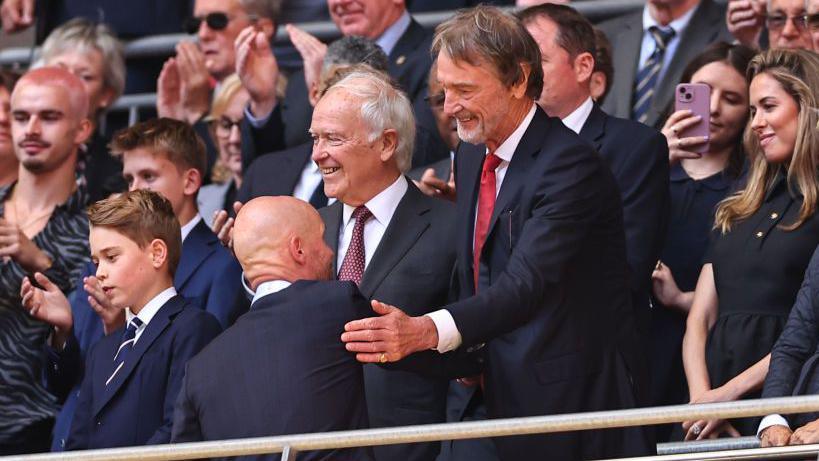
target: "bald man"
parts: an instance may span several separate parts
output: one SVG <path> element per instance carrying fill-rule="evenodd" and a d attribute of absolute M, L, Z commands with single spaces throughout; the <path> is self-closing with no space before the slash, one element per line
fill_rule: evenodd
<path fill-rule="evenodd" d="M 370 306 L 352 282 L 330 281 L 333 253 L 323 240 L 324 226 L 318 214 L 311 205 L 293 197 L 258 197 L 244 205 L 235 220 L 233 234 L 234 251 L 255 294 L 250 311 L 188 363 L 175 411 L 172 435 L 172 442 L 201 441 L 366 428 L 368 424 L 362 370 L 352 354 L 346 351 L 339 338 L 346 322 L 371 315 Z M 371 460 L 369 448 L 303 453 L 299 460 Z"/>
<path fill-rule="evenodd" d="M 17 183 L 0 188 L 0 257 L 5 261 L 0 276 L 0 367 L 4 372 L 0 383 L 0 455 L 49 450 L 51 429 L 59 405 L 41 383 L 41 353 L 50 329 L 49 325 L 32 317 L 22 308 L 19 293 L 23 277 L 34 272 L 42 272 L 64 292 L 71 291 L 88 257 L 88 225 L 84 212 L 85 192 L 75 179 L 78 149 L 91 133 L 91 123 L 86 119 L 88 99 L 81 81 L 68 71 L 59 68 L 47 67 L 31 71 L 20 79 L 11 96 L 11 130 L 14 150 L 19 162 Z"/>

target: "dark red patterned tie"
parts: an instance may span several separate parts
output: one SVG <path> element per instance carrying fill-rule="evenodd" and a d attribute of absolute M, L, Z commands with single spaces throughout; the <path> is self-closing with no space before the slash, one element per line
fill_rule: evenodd
<path fill-rule="evenodd" d="M 473 253 L 473 271 L 476 294 L 478 290 L 478 278 L 480 270 L 480 260 L 481 254 L 489 229 L 489 225 L 494 208 L 496 197 L 496 175 L 495 170 L 501 164 L 502 160 L 493 153 L 488 153 L 484 160 L 480 181 L 476 223 L 475 227 Z"/>
<path fill-rule="evenodd" d="M 365 206 L 359 206 L 354 211 L 351 216 L 355 221 L 351 239 L 344 258 L 337 278 L 342 281 L 353 281 L 360 286 L 365 267 L 365 252 L 363 231 L 366 223 L 373 215 Z"/>

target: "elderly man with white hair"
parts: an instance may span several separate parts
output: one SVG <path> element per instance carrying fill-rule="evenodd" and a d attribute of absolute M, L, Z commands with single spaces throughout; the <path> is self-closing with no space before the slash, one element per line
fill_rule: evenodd
<path fill-rule="evenodd" d="M 401 306 L 413 315 L 422 315 L 447 302 L 450 280 L 455 260 L 454 205 L 425 195 L 405 176 L 411 164 L 415 130 L 412 107 L 406 95 L 395 87 L 388 76 L 362 65 L 353 69 L 322 96 L 314 110 L 310 132 L 314 142 L 312 157 L 322 174 L 326 196 L 337 199 L 333 205 L 319 210 L 326 227 L 324 239 L 336 254 L 333 274 L 340 280 L 353 280 L 365 297 Z M 370 364 L 364 366 L 365 387 L 371 427 L 384 427 L 444 422 L 448 379 L 427 377 L 407 371 L 390 370 Z M 375 447 L 376 460 L 434 460 L 441 444 L 428 443 Z"/>

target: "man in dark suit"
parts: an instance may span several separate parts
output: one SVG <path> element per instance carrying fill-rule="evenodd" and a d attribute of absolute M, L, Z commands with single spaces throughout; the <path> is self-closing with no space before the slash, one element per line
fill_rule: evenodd
<path fill-rule="evenodd" d="M 432 138 L 429 142 L 443 156 L 447 152 L 439 147 L 444 143 L 437 136 L 434 119 L 429 107 L 424 100 L 426 89 L 426 81 L 431 63 L 428 51 L 432 35 L 410 16 L 403 1 L 370 0 L 355 2 L 328 0 L 330 14 L 343 36 L 361 36 L 372 40 L 382 48 L 389 58 L 388 72 L 408 95 L 413 105 L 419 125 L 424 127 L 424 132 Z M 247 54 L 248 60 L 240 59 L 237 72 L 251 96 L 243 126 L 243 152 L 247 158 L 245 166 L 258 154 L 280 150 L 300 144 L 309 140 L 306 134 L 311 119 L 312 107 L 308 102 L 309 85 L 305 81 L 305 72 L 297 72 L 290 76 L 283 100 L 279 102 L 275 92 L 276 78 L 270 78 L 271 70 L 276 68 L 275 58 L 268 52 L 261 56 L 262 46 L 254 45 L 251 52 L 239 50 L 238 55 Z M 430 158 L 419 164 L 430 163 L 438 158 Z"/>
<path fill-rule="evenodd" d="M 238 213 L 233 232 L 235 253 L 255 294 L 250 311 L 188 363 L 174 414 L 172 442 L 212 440 L 367 428 L 367 417 L 362 368 L 337 338 L 347 321 L 363 317 L 370 312 L 369 305 L 351 282 L 329 282 L 333 251 L 322 241 L 323 225 L 317 213 L 305 202 L 289 197 L 261 197 L 248 202 Z M 304 453 L 298 458 L 308 460 L 371 460 L 369 448 Z"/>
<path fill-rule="evenodd" d="M 819 391 L 819 377 L 817 373 L 819 334 L 819 258 L 819 248 L 814 253 L 806 271 L 804 279 L 785 327 L 771 353 L 769 369 L 765 381 L 762 398 L 786 397 L 793 395 L 816 395 Z M 777 414 L 769 415 L 762 419 L 757 434 L 763 447 L 805 444 L 819 442 L 819 414 L 815 413 L 782 416 Z M 794 431 L 790 428 L 799 428 Z"/>
<path fill-rule="evenodd" d="M 667 219 L 669 176 L 667 140 L 659 131 L 634 121 L 609 116 L 592 101 L 590 81 L 594 66 L 595 37 L 592 25 L 577 11 L 565 5 L 543 4 L 521 11 L 518 16 L 538 44 L 543 57 L 544 87 L 537 104 L 548 114 L 561 119 L 565 125 L 595 147 L 611 169 L 621 193 L 626 240 L 626 253 L 630 271 L 630 286 L 639 328 L 648 345 L 651 274 L 659 257 Z"/>
<path fill-rule="evenodd" d="M 455 257 L 453 205 L 425 196 L 403 175 L 409 168 L 413 137 L 412 109 L 406 96 L 394 88 L 384 76 L 370 70 L 355 69 L 329 89 L 317 105 L 310 131 L 315 140 L 313 158 L 323 175 L 326 195 L 338 201 L 319 211 L 326 226 L 325 241 L 337 253 L 333 272 L 341 280 L 355 280 L 365 297 L 402 305 L 414 315 L 421 315 L 447 302 Z M 374 365 L 366 365 L 364 374 L 371 427 L 385 427 L 444 422 L 448 379 L 428 377 L 407 371 L 387 370 Z M 441 445 L 437 443 L 375 447 L 377 460 L 434 460 Z M 374 113 L 369 119 L 360 110 L 365 105 L 374 107 Z"/>
<path fill-rule="evenodd" d="M 732 41 L 725 24 L 725 5 L 711 0 L 649 0 L 642 11 L 604 22 L 599 26 L 610 39 L 614 53 L 614 79 L 611 92 L 602 107 L 605 112 L 616 117 L 633 119 L 654 127 L 660 127 L 664 122 L 663 116 L 672 100 L 673 93 L 684 69 L 690 60 L 709 44 L 719 40 Z M 639 85 L 640 91 L 634 91 Z"/>
<path fill-rule="evenodd" d="M 518 19 L 493 7 L 481 6 L 459 13 L 437 28 L 432 51 L 438 55 L 438 78 L 446 90 L 445 110 L 456 118 L 462 143 L 456 156 L 457 209 L 457 278 L 460 300 L 422 317 L 409 317 L 398 308 L 373 302 L 381 316 L 349 323 L 342 338 L 362 362 L 396 361 L 411 353 L 434 348 L 441 352 L 484 345 L 486 357 L 483 379 L 489 417 L 513 417 L 627 408 L 635 406 L 637 398 L 631 373 L 636 364 L 634 315 L 629 296 L 622 211 L 615 179 L 599 155 L 558 120 L 549 117 L 533 103 L 543 85 L 540 51 Z M 522 454 L 531 459 L 588 459 L 647 454 L 652 448 L 640 430 L 618 429 L 614 430 L 498 438 L 494 441 L 502 460 L 517 460 Z"/>

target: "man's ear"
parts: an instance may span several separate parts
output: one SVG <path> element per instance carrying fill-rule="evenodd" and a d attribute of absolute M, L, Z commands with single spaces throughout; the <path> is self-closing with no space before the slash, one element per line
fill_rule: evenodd
<path fill-rule="evenodd" d="M 526 95 L 528 87 L 529 78 L 531 77 L 531 68 L 527 63 L 521 62 L 520 65 L 522 73 L 522 78 L 517 82 L 513 83 L 512 88 L 511 87 L 513 96 L 517 99 L 523 99 Z"/>
<path fill-rule="evenodd" d="M 100 101 L 100 109 L 105 109 L 109 107 L 113 102 L 115 98 L 115 93 L 113 89 L 106 87 L 103 91 Z"/>
<path fill-rule="evenodd" d="M 387 129 L 382 134 L 380 139 L 381 149 L 380 159 L 385 162 L 393 158 L 396 152 L 398 140 L 398 135 L 396 129 Z"/>
<path fill-rule="evenodd" d="M 276 29 L 276 24 L 269 18 L 258 18 L 256 21 L 256 26 L 269 38 L 267 39 L 272 39 L 275 33 Z"/>
<path fill-rule="evenodd" d="M 185 170 L 183 179 L 184 181 L 183 193 L 187 196 L 196 196 L 201 186 L 203 181 L 201 173 L 195 168 L 190 168 Z"/>
<path fill-rule="evenodd" d="M 308 90 L 308 100 L 312 107 L 314 107 L 317 105 L 319 98 L 319 91 L 317 82 L 312 82 Z"/>
<path fill-rule="evenodd" d="M 590 79 L 592 74 L 594 71 L 595 60 L 592 54 L 588 52 L 584 52 L 575 57 L 573 66 L 576 77 L 578 83 L 586 82 Z"/>
<path fill-rule="evenodd" d="M 168 256 L 168 248 L 166 242 L 160 239 L 155 239 L 150 242 L 149 247 L 150 254 L 152 266 L 156 269 L 160 269 L 167 260 Z"/>
<path fill-rule="evenodd" d="M 77 131 L 74 140 L 75 145 L 79 145 L 87 142 L 93 132 L 93 125 L 89 119 L 84 118 L 79 122 Z"/>
<path fill-rule="evenodd" d="M 297 236 L 291 236 L 288 244 L 288 248 L 290 255 L 297 264 L 301 265 L 305 265 L 307 261 L 307 257 L 306 252 L 304 248 L 303 242 L 301 238 Z"/>

